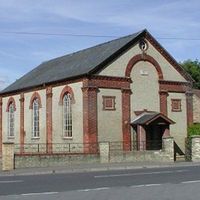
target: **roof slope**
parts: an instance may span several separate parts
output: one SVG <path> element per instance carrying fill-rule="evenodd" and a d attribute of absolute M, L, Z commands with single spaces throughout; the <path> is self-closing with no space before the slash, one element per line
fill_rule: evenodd
<path fill-rule="evenodd" d="M 50 60 L 41 64 L 37 67 L 16 81 L 1 92 L 2 93 L 7 93 L 23 89 L 41 85 L 62 80 L 87 74 L 94 70 L 101 64 L 126 45 L 135 39 L 140 35 L 144 33 L 147 30 L 143 30 L 134 34 L 124 37 L 107 42 L 93 47 L 70 54 Z"/>

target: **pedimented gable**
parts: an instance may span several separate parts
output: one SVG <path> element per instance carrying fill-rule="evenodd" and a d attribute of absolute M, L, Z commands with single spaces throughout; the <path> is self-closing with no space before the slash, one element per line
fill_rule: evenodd
<path fill-rule="evenodd" d="M 135 58 L 133 57 L 137 57 L 137 61 L 132 64 L 136 64 L 136 62 L 141 64 L 141 74 L 143 69 L 142 66 L 146 65 L 145 64 L 145 62 L 150 62 L 155 66 L 158 71 L 158 73 L 159 79 L 171 81 L 190 82 L 193 80 L 191 78 L 168 53 L 149 33 L 147 33 L 145 39 L 147 43 L 147 48 L 144 54 L 139 45 L 139 41 L 130 47 L 119 56 L 115 58 L 116 59 L 112 62 L 101 71 L 100 70 L 99 75 L 112 76 L 121 76 L 119 77 L 127 76 L 127 66 L 130 65 L 130 60 Z M 163 78 L 159 77 L 162 72 Z M 149 72 L 145 72 L 143 73 L 147 73 Z"/>

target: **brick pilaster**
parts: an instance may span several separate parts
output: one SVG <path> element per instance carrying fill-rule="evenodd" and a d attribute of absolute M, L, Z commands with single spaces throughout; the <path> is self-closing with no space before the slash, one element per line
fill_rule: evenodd
<path fill-rule="evenodd" d="M 128 88 L 124 88 L 126 89 L 122 89 L 122 125 L 123 141 L 123 148 L 126 152 L 127 151 L 131 149 L 131 134 L 130 117 L 130 100 L 131 90 Z"/>
<path fill-rule="evenodd" d="M 2 155 L 2 106 L 3 102 L 2 101 L 2 97 L 0 97 L 0 158 Z"/>
<path fill-rule="evenodd" d="M 166 116 L 168 115 L 167 108 L 167 100 L 168 92 L 164 90 L 162 90 L 159 92 L 160 96 L 160 112 Z"/>
<path fill-rule="evenodd" d="M 98 142 L 97 135 L 98 134 L 97 131 L 97 87 L 88 86 L 84 86 L 82 89 L 83 95 L 83 141 L 85 145 L 84 146 L 84 152 L 89 152 L 93 153 L 96 151 L 96 147 L 91 149 L 89 144 Z"/>
<path fill-rule="evenodd" d="M 52 91 L 52 87 L 48 87 L 47 89 L 46 87 L 46 147 L 47 153 L 52 153 L 52 94 L 53 96 Z"/>
<path fill-rule="evenodd" d="M 24 139 L 25 135 L 24 128 L 24 94 L 23 92 L 20 96 L 20 100 L 19 98 L 20 104 L 20 153 L 23 153 L 24 151 Z"/>
<path fill-rule="evenodd" d="M 186 101 L 187 115 L 187 124 L 190 125 L 193 123 L 193 92 L 191 91 L 189 91 L 185 93 L 186 95 Z"/>

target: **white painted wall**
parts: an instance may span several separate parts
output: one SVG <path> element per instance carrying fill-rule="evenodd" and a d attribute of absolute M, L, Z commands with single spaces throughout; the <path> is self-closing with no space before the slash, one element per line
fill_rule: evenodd
<path fill-rule="evenodd" d="M 169 93 L 169 96 L 167 97 L 168 111 L 168 117 L 177 123 L 174 123 L 176 124 L 170 126 L 170 133 L 173 138 L 174 136 L 175 141 L 182 150 L 184 150 L 185 137 L 187 137 L 187 121 L 186 104 L 186 98 L 185 94 L 181 93 Z M 171 99 L 181 99 L 181 107 L 182 111 L 180 112 L 173 112 L 171 108 Z"/>
<path fill-rule="evenodd" d="M 121 76 L 121 77 L 125 76 L 125 72 L 127 64 L 134 55 L 141 54 L 141 51 L 139 47 L 138 42 L 137 44 L 129 49 L 123 54 L 108 66 L 103 70 L 99 73 L 99 75 L 116 76 Z M 147 54 L 151 56 L 159 63 L 163 73 L 164 79 L 164 80 L 181 81 L 186 81 L 184 77 L 177 72 L 175 68 L 151 45 L 148 41 L 148 45 L 149 47 L 147 51 Z"/>
<path fill-rule="evenodd" d="M 157 72 L 155 68 L 151 63 L 147 62 L 138 62 L 134 67 L 131 73 L 131 78 L 133 82 L 132 81 L 131 88 L 132 92 L 131 99 L 131 119 L 135 119 L 135 115 L 134 111 L 141 111 L 145 109 L 152 111 L 160 112 L 160 107 L 159 90 L 159 86 Z"/>
<path fill-rule="evenodd" d="M 72 106 L 72 133 L 73 137 L 67 139 L 63 137 L 63 123 L 62 118 L 63 112 L 62 105 L 59 104 L 60 96 L 61 93 L 63 89 L 66 85 L 55 87 L 54 87 L 52 91 L 53 93 L 53 107 L 52 111 L 53 129 L 53 139 L 54 143 L 82 143 L 83 141 L 83 97 L 81 87 L 82 89 L 82 82 L 78 82 L 78 83 L 67 84 L 73 89 L 75 102 Z"/>
<path fill-rule="evenodd" d="M 34 139 L 32 130 L 33 126 L 32 124 L 33 120 L 33 110 L 29 108 L 30 106 L 30 104 L 31 98 L 35 91 L 26 93 L 24 95 L 24 121 L 25 139 L 25 143 L 46 143 L 46 90 L 45 89 L 36 91 L 40 96 L 41 100 L 42 108 L 39 109 L 39 118 L 40 122 L 39 123 L 40 136 L 39 138 L 35 138 Z"/>
<path fill-rule="evenodd" d="M 107 89 L 100 89 L 98 93 L 98 139 L 99 142 L 106 141 L 122 141 L 122 108 L 121 101 L 122 97 L 121 90 Z M 114 96 L 116 97 L 115 102 L 116 103 L 115 106 L 116 110 L 111 111 L 105 110 L 103 110 L 103 97 L 101 96 Z"/>

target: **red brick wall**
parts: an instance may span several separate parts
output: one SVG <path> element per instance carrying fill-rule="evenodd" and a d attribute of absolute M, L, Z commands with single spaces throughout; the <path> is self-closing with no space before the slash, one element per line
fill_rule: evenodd
<path fill-rule="evenodd" d="M 24 133 L 25 135 L 24 128 L 24 93 L 21 93 L 20 98 L 20 152 L 23 153 L 24 151 Z"/>
<path fill-rule="evenodd" d="M 85 152 L 87 152 L 87 153 L 91 151 L 88 144 L 91 143 L 96 143 L 98 139 L 96 138 L 98 137 L 97 134 L 98 134 L 97 129 L 97 87 L 86 86 L 82 88 L 83 96 L 83 141 L 85 145 L 84 148 L 85 148 Z M 94 151 L 96 151 L 96 149 L 91 149 Z"/>
<path fill-rule="evenodd" d="M 186 98 L 187 112 L 187 121 L 188 125 L 191 125 L 193 122 L 193 93 L 191 92 L 186 92 Z"/>
<path fill-rule="evenodd" d="M 126 88 L 122 89 L 122 125 L 123 141 L 123 149 L 126 150 L 126 151 L 131 149 L 131 128 L 130 124 L 131 120 L 130 118 L 131 112 L 130 114 L 131 105 L 130 98 L 131 92 L 130 88 Z"/>
<path fill-rule="evenodd" d="M 159 92 L 160 96 L 160 112 L 165 115 L 167 116 L 168 113 L 167 112 L 168 105 L 167 104 L 167 100 L 168 92 L 164 90 L 162 90 Z"/>
<path fill-rule="evenodd" d="M 50 153 L 52 152 L 52 94 L 53 96 L 52 91 L 52 87 L 48 87 L 46 90 L 46 138 L 47 148 L 47 152 Z"/>

